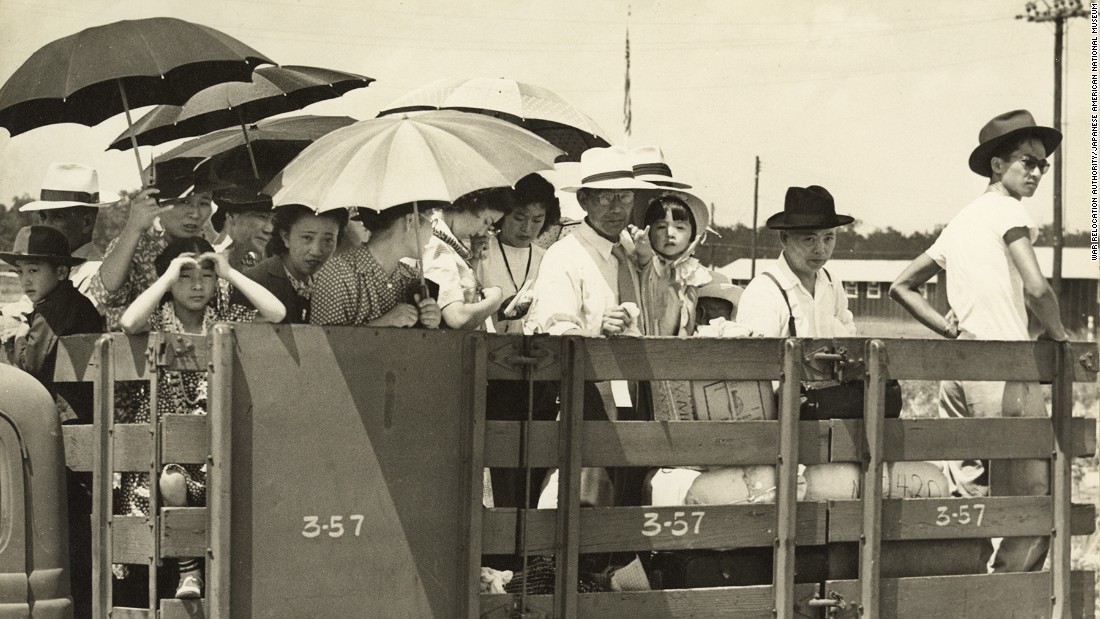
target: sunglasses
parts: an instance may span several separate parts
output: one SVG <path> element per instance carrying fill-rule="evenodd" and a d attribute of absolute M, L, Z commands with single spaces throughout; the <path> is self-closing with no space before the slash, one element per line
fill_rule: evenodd
<path fill-rule="evenodd" d="M 1050 163 L 1045 159 L 1041 159 L 1041 160 L 1029 155 L 1025 155 L 1018 158 L 1020 162 L 1021 162 L 1025 169 L 1029 173 L 1035 169 L 1038 168 L 1041 174 L 1047 173 L 1050 167 Z"/>
<path fill-rule="evenodd" d="M 604 190 L 597 193 L 595 197 L 597 202 L 601 206 L 609 206 L 616 200 L 623 204 L 627 204 L 632 202 L 634 198 L 634 192 L 631 190 L 609 191 Z"/>

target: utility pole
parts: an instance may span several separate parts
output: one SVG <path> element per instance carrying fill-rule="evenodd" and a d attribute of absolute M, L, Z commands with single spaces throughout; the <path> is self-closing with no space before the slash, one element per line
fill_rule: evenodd
<path fill-rule="evenodd" d="M 755 169 L 754 192 L 751 246 L 751 268 L 750 279 L 755 277 L 756 271 L 757 240 L 758 200 L 759 177 L 761 168 L 761 164 L 759 156 L 755 156 Z"/>
<path fill-rule="evenodd" d="M 1025 19 L 1034 23 L 1053 22 L 1055 27 L 1054 56 L 1054 128 L 1062 133 L 1062 103 L 1063 61 L 1066 20 L 1075 17 L 1086 17 L 1090 14 L 1083 6 L 1081 0 L 1053 0 L 1053 6 L 1045 0 L 1026 3 L 1026 15 L 1016 15 L 1017 19 Z M 1053 163 L 1053 246 L 1052 287 L 1056 295 L 1060 295 L 1062 279 L 1063 235 L 1063 187 L 1066 149 L 1063 141 L 1063 147 Z"/>

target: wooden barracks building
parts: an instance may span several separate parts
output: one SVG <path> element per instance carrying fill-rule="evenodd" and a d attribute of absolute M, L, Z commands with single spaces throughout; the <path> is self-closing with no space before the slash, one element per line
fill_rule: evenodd
<path fill-rule="evenodd" d="M 857 318 L 910 320 L 908 313 L 888 296 L 889 286 L 908 264 L 910 260 L 875 260 L 833 259 L 825 267 L 830 273 L 844 281 L 850 308 Z M 1089 329 L 1090 325 L 1095 329 L 1098 321 L 1100 264 L 1091 260 L 1088 247 L 1063 248 L 1062 285 L 1060 303 L 1066 327 L 1072 332 Z M 924 286 L 922 291 L 937 309 L 945 313 L 948 307 L 945 285 L 945 274 L 942 272 Z M 743 257 L 717 270 L 730 277 L 734 284 L 746 285 L 751 278 L 751 260 Z M 1049 279 L 1052 273 L 1053 250 L 1049 247 L 1036 247 L 1035 251 L 1044 275 Z M 774 259 L 757 259 L 757 273 L 773 263 Z"/>

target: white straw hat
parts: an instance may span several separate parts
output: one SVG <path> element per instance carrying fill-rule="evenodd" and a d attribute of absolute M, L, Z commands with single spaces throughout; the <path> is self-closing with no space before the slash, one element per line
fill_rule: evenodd
<path fill-rule="evenodd" d="M 117 194 L 99 191 L 97 171 L 91 167 L 76 163 L 54 162 L 50 165 L 42 182 L 39 200 L 24 205 L 20 208 L 21 212 L 68 208 L 81 206 L 98 207 L 116 202 L 120 199 Z"/>
<path fill-rule="evenodd" d="M 602 148 L 591 148 L 582 153 L 580 162 L 581 180 L 580 185 L 563 187 L 562 191 L 575 192 L 583 188 L 620 190 L 641 189 L 660 189 L 655 185 L 634 178 L 632 158 L 623 148 L 616 146 Z"/>

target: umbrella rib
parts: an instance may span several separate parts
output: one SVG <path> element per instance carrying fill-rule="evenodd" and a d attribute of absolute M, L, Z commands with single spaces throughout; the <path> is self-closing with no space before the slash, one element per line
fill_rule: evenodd
<path fill-rule="evenodd" d="M 66 81 L 64 90 L 64 94 L 62 98 L 63 102 L 65 102 L 70 94 L 72 74 L 71 69 L 70 69 L 66 76 Z M 70 51 L 69 63 L 66 65 L 71 68 L 73 66 L 73 60 L 77 52 L 78 44 L 74 43 Z"/>
<path fill-rule="evenodd" d="M 150 57 L 154 59 L 159 76 L 163 79 L 164 73 L 160 65 L 159 59 L 152 52 L 153 48 L 149 43 L 146 38 L 144 33 L 139 29 L 137 35 L 149 51 L 150 53 Z"/>

